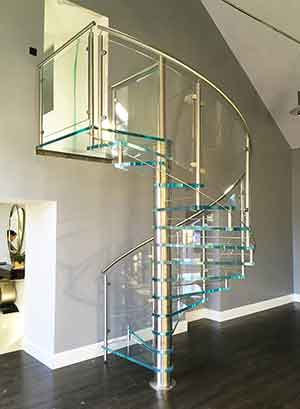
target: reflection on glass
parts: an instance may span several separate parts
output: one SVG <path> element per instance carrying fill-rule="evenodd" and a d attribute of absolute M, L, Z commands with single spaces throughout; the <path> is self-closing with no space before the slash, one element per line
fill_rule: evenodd
<path fill-rule="evenodd" d="M 9 228 L 7 232 L 7 239 L 9 252 L 11 260 L 12 267 L 15 269 L 24 269 L 25 265 L 25 252 L 24 248 L 25 234 L 25 209 L 18 205 L 13 205 L 10 212 L 9 219 Z"/>

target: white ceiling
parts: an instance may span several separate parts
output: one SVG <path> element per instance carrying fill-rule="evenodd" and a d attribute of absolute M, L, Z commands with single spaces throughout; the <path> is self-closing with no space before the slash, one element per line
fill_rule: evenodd
<path fill-rule="evenodd" d="M 297 105 L 297 92 L 300 88 L 300 46 L 283 37 L 279 34 L 244 15 L 235 10 L 220 0 L 201 0 L 215 22 L 229 46 L 244 69 L 292 148 L 300 148 L 300 118 L 290 116 L 289 111 Z M 270 23 L 300 40 L 300 26 L 299 22 L 300 10 L 300 0 L 230 0 L 235 4 L 252 14 Z"/>

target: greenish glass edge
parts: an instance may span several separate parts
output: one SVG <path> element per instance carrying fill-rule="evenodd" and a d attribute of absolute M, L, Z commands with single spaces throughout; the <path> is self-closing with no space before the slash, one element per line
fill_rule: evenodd
<path fill-rule="evenodd" d="M 212 211 L 226 211 L 235 210 L 236 208 L 235 206 L 231 206 L 225 205 L 224 206 L 218 205 L 192 205 L 190 206 L 169 207 L 165 208 L 156 208 L 152 211 L 154 212 L 169 211 L 190 211 L 188 210 L 195 211 L 199 211 L 203 210 Z"/>
<path fill-rule="evenodd" d="M 41 149 L 45 147 L 55 143 L 73 137 L 71 136 L 76 136 L 88 131 L 89 131 L 94 128 L 91 126 L 89 126 L 72 132 L 68 134 L 51 140 L 38 145 L 37 146 L 38 149 Z"/>
<path fill-rule="evenodd" d="M 244 266 L 252 264 L 253 263 L 247 263 L 228 261 L 208 261 L 204 262 L 199 259 L 171 259 L 173 260 L 163 261 L 159 261 L 153 262 L 157 264 L 170 265 L 196 265 L 194 266 L 203 265 L 210 265 L 231 266 Z"/>
<path fill-rule="evenodd" d="M 129 332 L 136 340 L 141 342 L 140 346 L 141 345 L 145 347 L 145 348 L 151 352 L 158 354 L 171 354 L 174 352 L 174 348 L 170 349 L 168 349 L 162 353 L 160 350 L 154 348 L 147 344 L 147 342 L 140 336 L 130 327 L 129 328 Z"/>
<path fill-rule="evenodd" d="M 190 304 L 185 307 L 180 308 L 180 309 L 173 312 L 172 313 L 172 317 L 177 316 L 182 314 L 193 309 L 195 309 L 204 304 L 207 302 L 207 298 L 203 298 L 203 299 L 199 301 L 192 304 Z"/>
<path fill-rule="evenodd" d="M 191 183 L 156 183 L 154 185 L 155 188 L 160 188 L 179 189 L 185 189 L 183 188 L 189 189 L 187 188 L 196 189 L 205 188 L 205 184 Z"/>
<path fill-rule="evenodd" d="M 204 298 L 192 304 L 186 305 L 188 306 L 183 307 L 178 310 L 176 310 L 169 314 L 160 314 L 152 313 L 152 316 L 155 317 L 172 317 L 180 315 L 184 313 L 193 309 L 197 308 L 207 302 L 207 298 Z M 173 334 L 173 331 L 172 332 Z"/>
<path fill-rule="evenodd" d="M 134 162 L 136 161 L 124 162 L 120 164 L 116 163 L 113 166 L 119 169 L 125 169 L 131 167 L 145 167 L 149 166 L 150 167 L 160 165 L 165 166 L 166 164 L 165 162 L 159 161 L 154 161 L 149 160 L 149 161 L 140 161 Z"/>
<path fill-rule="evenodd" d="M 155 277 L 152 277 L 152 281 L 157 282 L 172 282 L 170 283 L 181 285 L 179 284 L 186 285 L 192 285 L 196 284 L 200 281 L 211 281 L 232 280 L 245 280 L 245 276 L 240 272 L 238 273 L 232 273 L 228 275 L 207 275 L 204 277 L 197 277 L 197 279 L 193 280 L 185 280 L 175 279 L 165 280 L 161 280 Z M 193 275 L 195 274 L 199 275 L 199 273 L 188 273 L 189 275 Z"/>
<path fill-rule="evenodd" d="M 173 371 L 173 367 L 167 368 L 163 371 L 162 370 L 143 361 L 136 358 L 130 356 L 126 354 L 119 351 L 116 351 L 111 348 L 102 346 L 103 349 L 119 357 L 127 360 L 141 366 L 145 367 L 145 368 L 155 372 L 171 372 Z"/>
<path fill-rule="evenodd" d="M 153 294 L 152 299 L 157 300 L 172 300 L 188 298 L 188 297 L 206 295 L 222 292 L 227 291 L 231 290 L 230 289 L 229 287 L 219 287 L 219 288 L 197 291 L 192 292 L 183 294 L 176 294 L 168 296 L 160 296 L 154 295 Z"/>
<path fill-rule="evenodd" d="M 185 226 L 172 226 L 168 225 L 170 226 L 154 226 L 155 229 L 168 230 L 180 231 L 184 230 L 203 231 L 217 231 L 234 232 L 238 232 L 245 231 L 243 232 L 251 231 L 251 229 L 245 226 L 237 226 L 229 228 L 230 227 L 214 226 L 205 226 L 207 225 L 201 226 L 194 225 L 190 226 L 191 225 Z"/>
<path fill-rule="evenodd" d="M 109 141 L 98 144 L 90 145 L 87 148 L 88 151 L 93 151 L 99 149 L 116 147 L 120 145 L 126 148 L 132 149 L 138 151 L 138 152 L 149 153 L 153 154 L 153 155 L 161 157 L 167 160 L 173 160 L 172 156 L 165 155 L 161 154 L 155 150 L 148 148 L 148 147 L 136 145 L 130 142 L 126 141 L 122 141 L 116 140 L 118 141 Z"/>
<path fill-rule="evenodd" d="M 240 245 L 222 244 L 208 243 L 204 245 L 196 243 L 192 244 L 183 244 L 167 243 L 165 244 L 156 244 L 157 247 L 178 248 L 185 248 L 202 249 L 206 249 L 211 250 L 209 249 L 224 250 L 244 250 L 246 251 L 255 250 L 255 246 L 251 245 L 250 246 Z"/>

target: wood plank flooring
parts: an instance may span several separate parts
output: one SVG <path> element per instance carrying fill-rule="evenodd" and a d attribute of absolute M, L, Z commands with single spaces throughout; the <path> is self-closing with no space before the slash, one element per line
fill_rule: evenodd
<path fill-rule="evenodd" d="M 57 370 L 52 372 L 25 353 L 16 352 L 0 356 L 0 409 L 176 409 L 300 409 L 300 304 L 292 304 L 276 309 L 220 324 L 205 320 L 191 324 L 189 333 L 175 337 L 176 358 L 175 367 L 176 388 L 167 394 L 158 394 L 147 385 L 152 376 L 149 371 L 115 357 L 111 358 L 108 366 L 104 366 L 101 358 Z"/>

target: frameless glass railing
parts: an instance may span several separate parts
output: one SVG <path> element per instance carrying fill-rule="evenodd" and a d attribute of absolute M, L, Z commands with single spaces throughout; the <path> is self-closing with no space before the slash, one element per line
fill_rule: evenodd
<path fill-rule="evenodd" d="M 37 149 L 39 153 L 54 153 L 108 161 L 119 171 L 141 172 L 145 183 L 153 183 L 153 196 L 164 199 L 153 206 L 153 236 L 121 255 L 103 270 L 105 296 L 104 311 L 105 335 L 104 345 L 105 355 L 113 353 L 154 371 L 172 371 L 172 345 L 164 349 L 169 364 L 159 365 L 162 360 L 159 337 L 171 337 L 187 311 L 199 307 L 215 294 L 229 291 L 231 281 L 244 279 L 247 267 L 252 266 L 255 244 L 250 226 L 250 136 L 245 120 L 236 106 L 224 93 L 198 72 L 176 59 L 123 33 L 92 23 L 40 65 L 41 91 L 40 99 L 41 139 Z M 167 316 L 170 324 L 167 330 L 157 329 Z M 52 67 L 52 86 L 46 85 L 50 63 Z M 167 278 L 157 274 L 157 270 L 171 272 Z M 164 300 L 168 301 L 166 310 Z"/>

